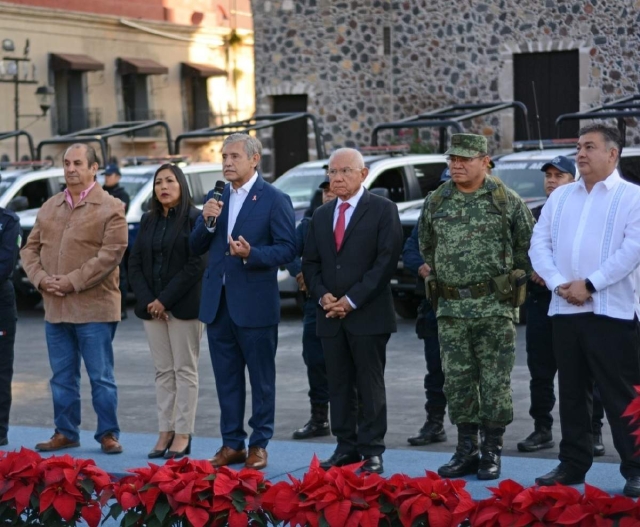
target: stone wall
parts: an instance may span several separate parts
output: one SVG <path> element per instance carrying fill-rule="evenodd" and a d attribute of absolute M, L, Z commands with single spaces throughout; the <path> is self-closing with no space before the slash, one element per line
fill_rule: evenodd
<path fill-rule="evenodd" d="M 309 111 L 319 116 L 330 148 L 368 144 L 373 126 L 379 122 L 396 120 L 454 103 L 513 100 L 513 54 L 536 51 L 580 50 L 580 109 L 584 110 L 611 100 L 640 92 L 640 0 L 485 0 L 338 1 L 332 0 L 264 0 L 252 2 L 255 36 L 257 110 L 270 111 L 274 95 L 307 93 Z M 467 130 L 485 134 L 491 138 L 493 151 L 510 148 L 513 136 L 513 114 L 509 113 L 464 124 Z M 627 143 L 640 144 L 640 135 L 631 120 Z"/>

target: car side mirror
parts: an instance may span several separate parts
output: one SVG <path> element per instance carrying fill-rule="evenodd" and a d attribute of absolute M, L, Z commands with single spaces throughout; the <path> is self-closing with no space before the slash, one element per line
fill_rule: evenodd
<path fill-rule="evenodd" d="M 15 196 L 7 205 L 7 209 L 17 212 L 27 210 L 29 206 L 28 198 L 24 196 Z"/>

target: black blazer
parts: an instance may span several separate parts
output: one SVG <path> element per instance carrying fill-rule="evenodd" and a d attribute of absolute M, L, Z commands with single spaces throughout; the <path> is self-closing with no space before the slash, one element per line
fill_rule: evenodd
<path fill-rule="evenodd" d="M 374 335 L 395 332 L 397 328 L 390 283 L 397 266 L 402 247 L 403 235 L 396 205 L 388 199 L 372 194 L 365 190 L 348 224 L 340 251 L 336 251 L 333 229 L 333 219 L 337 198 L 317 209 L 313 216 L 305 244 L 302 261 L 302 270 L 312 298 L 316 301 L 328 292 L 339 298 L 345 295 L 356 305 L 356 309 L 348 314 L 344 319 L 329 319 L 324 316 L 324 312 L 318 305 L 317 332 L 318 337 L 330 337 L 336 335 L 341 325 L 354 335 Z"/>
<path fill-rule="evenodd" d="M 158 297 L 158 299 L 174 317 L 185 320 L 198 318 L 202 277 L 207 261 L 207 255 L 197 256 L 190 251 L 189 240 L 191 231 L 201 213 L 197 208 L 191 207 L 187 215 L 176 219 L 172 229 L 167 232 L 170 241 L 168 257 L 164 259 L 160 275 L 169 281 Z M 158 217 L 150 213 L 146 213 L 142 216 L 140 229 L 128 261 L 128 278 L 136 298 L 135 314 L 142 319 L 148 320 L 152 318 L 147 311 L 147 305 L 156 299 L 153 293 L 153 267 L 152 244 L 153 234 Z"/>

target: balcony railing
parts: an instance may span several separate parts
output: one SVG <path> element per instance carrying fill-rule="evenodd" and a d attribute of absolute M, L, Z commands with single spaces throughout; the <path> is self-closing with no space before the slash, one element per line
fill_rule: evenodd
<path fill-rule="evenodd" d="M 165 112 L 162 110 L 157 110 L 138 108 L 126 108 L 118 112 L 118 121 L 136 121 L 159 120 L 165 120 Z M 162 129 L 158 128 L 152 128 L 152 129 L 140 131 L 135 133 L 134 137 L 157 137 L 163 135 Z"/>
<path fill-rule="evenodd" d="M 102 125 L 102 109 L 98 108 L 74 107 L 69 107 L 66 109 L 59 109 L 57 117 L 57 131 L 59 135 L 64 135 L 88 128 L 98 127 Z"/>

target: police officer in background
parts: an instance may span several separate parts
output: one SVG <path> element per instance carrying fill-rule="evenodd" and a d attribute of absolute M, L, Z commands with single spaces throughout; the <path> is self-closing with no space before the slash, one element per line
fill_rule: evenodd
<path fill-rule="evenodd" d="M 436 316 L 430 301 L 423 298 L 418 309 L 418 315 L 416 323 L 416 335 L 424 342 L 424 352 L 427 372 L 424 378 L 426 421 L 417 434 L 408 438 L 408 443 L 413 446 L 422 446 L 437 442 L 443 442 L 447 439 L 444 427 L 444 420 L 446 409 L 446 398 L 443 391 L 444 379 L 440 354 L 440 347 L 438 339 L 438 329 Z M 417 277 L 419 282 L 418 290 L 424 290 L 420 286 L 423 281 L 430 273 L 430 269 L 420 254 L 417 223 L 410 236 L 405 242 L 403 249 L 402 258 L 405 269 Z M 448 168 L 441 174 L 440 183 L 450 180 L 450 172 Z"/>
<path fill-rule="evenodd" d="M 0 446 L 8 445 L 8 430 L 10 409 L 12 400 L 11 385 L 13 375 L 14 345 L 16 329 L 17 313 L 12 277 L 21 243 L 21 230 L 18 216 L 12 211 L 0 208 Z"/>
<path fill-rule="evenodd" d="M 293 439 L 304 439 L 329 435 L 330 431 L 329 418 L 329 391 L 325 360 L 321 341 L 316 332 L 317 302 L 309 297 L 302 273 L 302 255 L 313 213 L 321 205 L 330 201 L 336 197 L 330 188 L 330 182 L 328 175 L 319 186 L 304 217 L 296 228 L 296 259 L 286 266 L 291 276 L 295 277 L 301 292 L 305 293 L 305 300 L 303 311 L 302 355 L 306 367 L 309 384 L 309 395 L 311 406 L 311 418 L 304 426 L 294 431 L 292 435 Z"/>
<path fill-rule="evenodd" d="M 127 213 L 130 202 L 130 197 L 126 190 L 120 185 L 121 173 L 117 164 L 111 162 L 103 171 L 104 181 L 103 188 L 107 193 L 123 202 L 125 209 L 125 214 Z M 128 265 L 129 249 L 127 248 L 119 266 L 119 288 L 121 292 L 121 320 L 127 319 L 127 312 L 126 307 L 128 288 Z"/>
<path fill-rule="evenodd" d="M 557 366 L 552 344 L 552 321 L 548 314 L 552 295 L 541 278 L 534 271 L 527 286 L 526 317 L 526 340 L 527 362 L 531 377 L 530 384 L 530 395 L 531 401 L 529 413 L 534 420 L 534 431 L 525 439 L 516 445 L 520 452 L 533 452 L 554 446 L 552 431 L 553 418 L 551 413 L 555 404 L 554 380 L 557 370 Z M 548 198 L 557 187 L 574 182 L 576 173 L 575 162 L 564 156 L 558 156 L 540 168 L 544 174 L 544 191 Z M 594 388 L 592 425 L 594 440 L 594 456 L 603 456 L 605 452 L 601 430 L 604 411 L 599 391 Z M 539 219 L 543 204 L 531 210 L 536 221 Z"/>
<path fill-rule="evenodd" d="M 452 180 L 442 185 L 426 199 L 419 225 L 419 239 L 421 253 L 433 277 L 428 285 L 432 300 L 437 301 L 438 334 L 445 380 L 444 391 L 448 402 L 450 419 L 457 426 L 458 438 L 456 450 L 451 460 L 437 470 L 440 476 L 450 478 L 476 473 L 479 479 L 495 479 L 500 476 L 503 435 L 513 416 L 510 376 L 515 358 L 515 342 L 514 307 L 524 300 L 523 290 L 532 268 L 527 254 L 534 221 L 523 200 L 497 179 L 487 174 L 490 161 L 485 137 L 473 134 L 454 134 L 447 152 Z M 481 425 L 484 432 L 481 459 L 478 445 L 478 433 Z"/>

